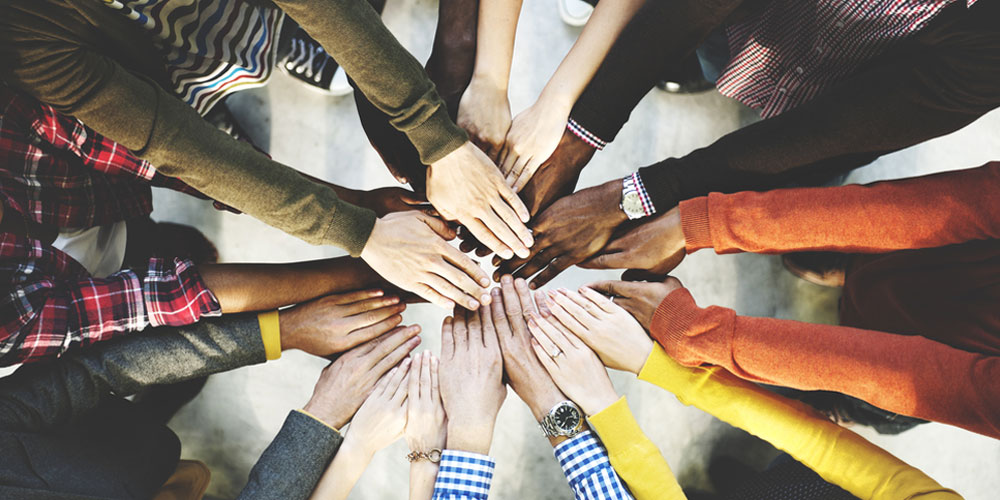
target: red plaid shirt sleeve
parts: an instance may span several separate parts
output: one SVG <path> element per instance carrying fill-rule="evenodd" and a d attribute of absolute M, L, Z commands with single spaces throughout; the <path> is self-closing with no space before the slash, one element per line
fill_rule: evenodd
<path fill-rule="evenodd" d="M 140 331 L 147 326 L 179 326 L 197 322 L 202 316 L 221 316 L 221 308 L 215 296 L 207 287 L 193 264 L 187 260 L 151 259 L 145 277 L 130 270 L 124 270 L 102 279 L 90 278 L 77 263 L 59 251 L 30 239 L 30 247 L 21 252 L 27 258 L 12 260 L 5 259 L 0 268 L 11 278 L 12 286 L 0 306 L 0 364 L 4 366 L 59 356 L 69 350 L 116 338 L 131 332 Z M 67 273 L 55 273 L 62 276 L 35 276 L 43 271 L 56 268 Z M 5 257 L 10 257 L 8 237 L 3 243 Z"/>

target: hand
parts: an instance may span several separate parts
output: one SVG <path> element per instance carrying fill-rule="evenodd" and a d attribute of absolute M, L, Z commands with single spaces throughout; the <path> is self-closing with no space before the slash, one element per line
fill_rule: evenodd
<path fill-rule="evenodd" d="M 443 222 L 419 212 L 412 211 L 389 214 L 377 220 L 368 241 L 360 255 L 376 272 L 397 286 L 417 294 L 435 304 L 451 309 L 456 304 L 472 309 L 479 307 L 481 299 L 485 305 L 489 303 L 489 296 L 486 290 L 489 280 L 486 274 L 473 260 L 446 242 L 455 238 L 455 232 Z"/>
<path fill-rule="evenodd" d="M 377 337 L 391 330 L 402 322 L 401 314 L 406 308 L 397 296 L 384 296 L 381 290 L 374 289 L 326 296 L 279 312 L 281 350 L 298 349 L 317 356 L 326 356 L 346 350 Z"/>
<path fill-rule="evenodd" d="M 538 288 L 569 267 L 585 260 L 601 250 L 611 237 L 615 229 L 627 219 L 623 211 L 618 208 L 621 197 L 621 181 L 611 181 L 601 185 L 585 189 L 557 201 L 537 218 L 533 225 L 536 242 L 529 257 L 504 262 L 494 259 L 494 265 L 499 265 L 499 274 L 513 273 L 515 277 L 527 277 L 540 273 L 530 284 L 530 288 Z"/>
<path fill-rule="evenodd" d="M 373 390 L 378 380 L 387 372 L 401 361 L 421 342 L 417 335 L 421 329 L 415 325 L 396 329 L 389 333 L 360 345 L 342 355 L 322 371 L 311 398 L 304 408 L 305 411 L 315 416 L 334 428 L 340 429 L 348 422 Z"/>
<path fill-rule="evenodd" d="M 532 106 L 518 114 L 512 121 L 501 156 L 500 169 L 505 178 L 506 183 L 518 192 L 528 182 L 545 160 L 551 156 L 560 142 L 567 124 L 570 109 L 546 104 L 540 100 Z"/>
<path fill-rule="evenodd" d="M 512 121 L 510 107 L 506 89 L 500 89 L 474 77 L 462 96 L 459 106 L 457 124 L 468 132 L 471 140 L 476 146 L 483 150 L 494 163 L 499 162 L 500 153 L 504 145 L 506 136 Z"/>
<path fill-rule="evenodd" d="M 541 316 L 530 314 L 527 319 L 532 336 L 532 347 L 542 364 L 562 391 L 589 416 L 594 415 L 615 402 L 618 398 L 607 372 L 597 355 L 587 347 L 585 343 L 559 324 Z"/>
<path fill-rule="evenodd" d="M 407 379 L 411 377 L 411 358 L 407 358 L 398 366 L 393 368 L 377 382 L 372 392 L 360 407 L 353 419 L 345 440 L 345 445 L 355 446 L 363 452 L 365 457 L 370 457 L 402 436 L 407 420 Z"/>
<path fill-rule="evenodd" d="M 579 293 L 561 289 L 557 292 L 549 292 L 546 311 L 542 312 L 543 316 L 547 313 L 597 353 L 604 365 L 610 368 L 627 371 L 636 374 L 640 372 L 653 348 L 653 342 L 635 318 L 609 298 L 589 288 L 583 287 Z"/>
<path fill-rule="evenodd" d="M 528 406 L 537 420 L 541 420 L 551 408 L 566 398 L 552 379 L 531 348 L 530 337 L 525 315 L 533 309 L 531 295 L 526 282 L 522 279 L 513 280 L 511 276 L 505 275 L 501 280 L 501 287 L 492 289 L 493 297 L 491 308 L 492 319 L 503 357 L 504 370 L 510 386 Z"/>
<path fill-rule="evenodd" d="M 408 383 L 407 421 L 405 431 L 405 437 L 411 451 L 428 452 L 434 449 L 444 449 L 446 441 L 445 411 L 440 396 L 438 372 L 439 362 L 428 350 L 413 357 L 414 361 Z"/>
<path fill-rule="evenodd" d="M 591 269 L 632 269 L 644 271 L 652 275 L 666 276 L 685 258 L 685 237 L 682 229 L 679 208 L 674 208 L 668 212 L 643 223 L 611 241 L 596 255 L 581 263 L 580 267 Z"/>
<path fill-rule="evenodd" d="M 515 255 L 528 256 L 528 247 L 534 243 L 531 233 L 525 225 L 529 218 L 528 210 L 514 192 L 506 185 L 500 173 L 485 154 L 471 143 L 466 143 L 427 169 L 427 198 L 446 220 L 456 220 L 471 231 L 475 237 L 505 259 L 511 258 Z"/>
<path fill-rule="evenodd" d="M 663 282 L 600 281 L 587 286 L 593 289 L 613 298 L 614 303 L 620 306 L 631 314 L 645 330 L 649 331 L 654 313 L 659 306 L 667 296 L 674 291 L 683 287 L 680 281 L 673 277 L 669 277 Z"/>
<path fill-rule="evenodd" d="M 404 188 L 394 187 L 385 187 L 367 191 L 363 191 L 358 194 L 358 200 L 356 204 L 373 210 L 379 218 L 390 213 L 419 210 L 430 216 L 437 216 L 437 213 L 424 197 Z"/>
<path fill-rule="evenodd" d="M 456 309 L 453 317 L 446 318 L 442 327 L 442 358 L 439 370 L 441 396 L 448 420 L 447 431 L 447 448 L 488 455 L 496 417 L 506 395 L 506 389 L 502 381 L 502 359 L 492 321 L 482 321 L 481 314 L 489 315 L 489 311 L 467 311 Z"/>

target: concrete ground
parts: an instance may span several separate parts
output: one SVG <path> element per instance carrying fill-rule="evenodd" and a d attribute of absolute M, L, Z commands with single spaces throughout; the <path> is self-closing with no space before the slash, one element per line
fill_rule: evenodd
<path fill-rule="evenodd" d="M 203 460 L 214 470 L 209 495 L 232 499 L 246 480 L 249 469 L 277 431 L 288 411 L 306 403 L 324 361 L 291 351 L 277 361 L 211 377 L 204 391 L 170 422 L 184 443 L 184 457 Z M 255 140 L 277 159 L 303 171 L 348 187 L 371 188 L 395 184 L 361 131 L 353 99 L 320 97 L 279 73 L 268 86 L 233 97 L 231 104 Z M 654 89 L 639 106 L 616 142 L 595 157 L 581 178 L 580 187 L 593 185 L 670 156 L 682 155 L 752 121 L 755 113 L 714 92 L 693 96 L 672 96 Z M 778 257 L 757 255 L 717 256 L 707 251 L 688 257 L 676 273 L 702 305 L 715 304 L 734 308 L 741 314 L 835 323 L 838 292 L 805 284 L 784 271 Z M 707 487 L 706 465 L 715 454 L 735 455 L 761 467 L 776 453 L 766 445 L 696 409 L 683 406 L 672 395 L 615 372 L 615 386 L 626 395 L 643 428 L 660 448 L 684 487 Z M 1000 490 L 1000 442 L 944 425 L 929 424 L 890 438 L 859 428 L 859 432 L 970 499 L 991 500 Z M 156 189 L 154 218 L 196 225 L 216 242 L 224 262 L 284 262 L 342 255 L 338 249 L 310 246 L 250 218 L 214 211 L 208 203 Z M 499 416 L 492 453 L 499 463 L 492 491 L 494 499 L 571 498 L 560 471 L 527 408 L 511 393 Z M 863 182 L 980 165 L 989 159 L 1000 159 L 1000 113 L 993 113 L 959 132 L 889 156 L 851 175 L 850 181 Z M 515 113 L 530 105 L 580 31 L 560 23 L 555 0 L 525 2 L 514 59 L 510 99 Z M 406 446 L 401 440 L 378 454 L 350 496 L 355 499 L 405 498 L 407 483 Z M 429 53 L 437 6 L 433 0 L 390 1 L 383 18 L 396 35 L 422 61 Z M 423 349 L 439 350 L 439 326 L 446 312 L 429 305 L 417 305 L 405 312 L 405 321 L 423 326 Z M 551 286 L 575 286 L 601 279 L 616 277 L 617 273 L 573 269 L 562 274 Z"/>

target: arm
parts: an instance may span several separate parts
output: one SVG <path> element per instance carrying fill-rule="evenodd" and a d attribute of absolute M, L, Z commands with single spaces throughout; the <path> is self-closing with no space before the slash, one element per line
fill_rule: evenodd
<path fill-rule="evenodd" d="M 570 439 L 566 440 L 555 446 L 553 451 L 556 459 L 559 463 L 577 500 L 594 500 L 606 498 L 627 499 L 634 498 L 623 482 L 628 480 L 621 477 L 607 450 L 597 435 L 590 431 L 585 431 Z"/>
<path fill-rule="evenodd" d="M 845 252 L 879 253 L 893 250 L 935 247 L 975 240 L 1000 238 L 1000 200 L 995 194 L 1000 184 L 1000 162 L 992 162 L 980 167 L 867 185 L 851 185 L 839 187 L 784 189 L 762 193 L 746 192 L 724 195 L 716 193 L 683 202 L 679 208 L 687 252 L 710 247 L 721 253 L 746 252 L 765 253 L 810 250 L 831 250 Z"/>
<path fill-rule="evenodd" d="M 719 367 L 686 368 L 671 360 L 657 345 L 640 372 L 639 378 L 674 393 L 682 403 L 695 406 L 784 450 L 828 481 L 861 498 L 880 499 L 961 499 L 956 492 L 942 487 L 937 482 L 851 431 L 835 424 L 805 404 L 787 399 L 738 378 Z"/>
<path fill-rule="evenodd" d="M 501 171 L 506 175 L 508 183 L 518 190 L 526 184 L 537 169 L 555 150 L 563 133 L 574 104 L 592 78 L 620 34 L 636 12 L 643 4 L 644 0 L 620 0 L 622 1 L 598 3 L 581 34 L 542 91 L 537 101 L 528 109 L 518 114 L 513 121 L 502 156 Z"/>
<path fill-rule="evenodd" d="M 681 288 L 670 293 L 659 306 L 652 321 L 651 333 L 673 359 L 686 366 L 697 366 L 703 363 L 719 365 L 739 377 L 751 381 L 806 390 L 826 390 L 849 394 L 891 411 L 953 425 L 993 437 L 1000 437 L 1000 409 L 997 384 L 1000 362 L 996 357 L 959 350 L 919 336 L 907 336 L 838 326 L 813 324 L 784 320 L 738 316 L 732 310 L 720 307 L 698 308 L 688 290 Z"/>
<path fill-rule="evenodd" d="M 439 453 L 445 448 L 446 440 L 445 413 L 440 397 L 440 388 L 438 371 L 439 361 L 429 351 L 425 351 L 414 358 L 413 371 L 408 381 L 407 404 L 407 417 L 405 435 L 411 454 L 406 457 L 410 460 L 409 481 L 409 500 L 430 500 L 433 494 L 435 482 L 439 469 L 439 464 L 430 460 L 434 453 Z"/>
<path fill-rule="evenodd" d="M 523 0 L 481 0 L 479 6 L 475 67 L 471 80 L 460 101 L 457 123 L 470 134 L 472 139 L 493 161 L 497 162 L 511 123 L 511 115 L 508 97 L 508 86 L 517 24 Z"/>
<path fill-rule="evenodd" d="M 0 261 L 0 271 L 11 288 L 5 296 L 0 334 L 3 355 L 0 364 L 9 365 L 59 356 L 72 349 L 89 346 L 143 330 L 148 326 L 182 326 L 194 323 L 203 317 L 217 316 L 221 314 L 220 304 L 190 261 L 151 259 L 144 276 L 127 269 L 101 279 L 87 277 L 87 273 L 64 254 L 27 239 L 5 232 L 0 238 L 3 243 L 4 258 Z"/>

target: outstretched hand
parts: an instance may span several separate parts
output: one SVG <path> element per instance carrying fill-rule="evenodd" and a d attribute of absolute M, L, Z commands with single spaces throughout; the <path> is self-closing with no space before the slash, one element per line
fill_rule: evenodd
<path fill-rule="evenodd" d="M 341 294 L 329 295 L 279 312 L 280 338 L 282 350 L 299 349 L 317 356 L 328 356 L 348 349 L 377 337 L 393 329 L 402 322 L 401 313 L 407 308 L 396 295 L 385 295 L 378 288 Z"/>
<path fill-rule="evenodd" d="M 393 368 L 377 382 L 372 392 L 360 407 L 353 419 L 346 439 L 363 449 L 365 453 L 369 457 L 401 437 L 407 422 L 407 379 L 414 377 L 411 373 L 413 368 L 411 358 L 407 358 L 398 366 Z"/>
<path fill-rule="evenodd" d="M 684 234 L 682 229 L 679 209 L 675 208 L 666 213 L 643 223 L 609 242 L 598 254 L 579 264 L 582 268 L 595 269 L 632 269 L 646 272 L 650 275 L 665 276 L 680 264 L 686 255 Z"/>
<path fill-rule="evenodd" d="M 678 279 L 671 277 L 662 282 L 603 281 L 588 285 L 588 287 L 613 298 L 614 303 L 620 306 L 631 314 L 646 331 L 650 330 L 653 316 L 658 307 L 669 294 L 683 287 Z"/>

